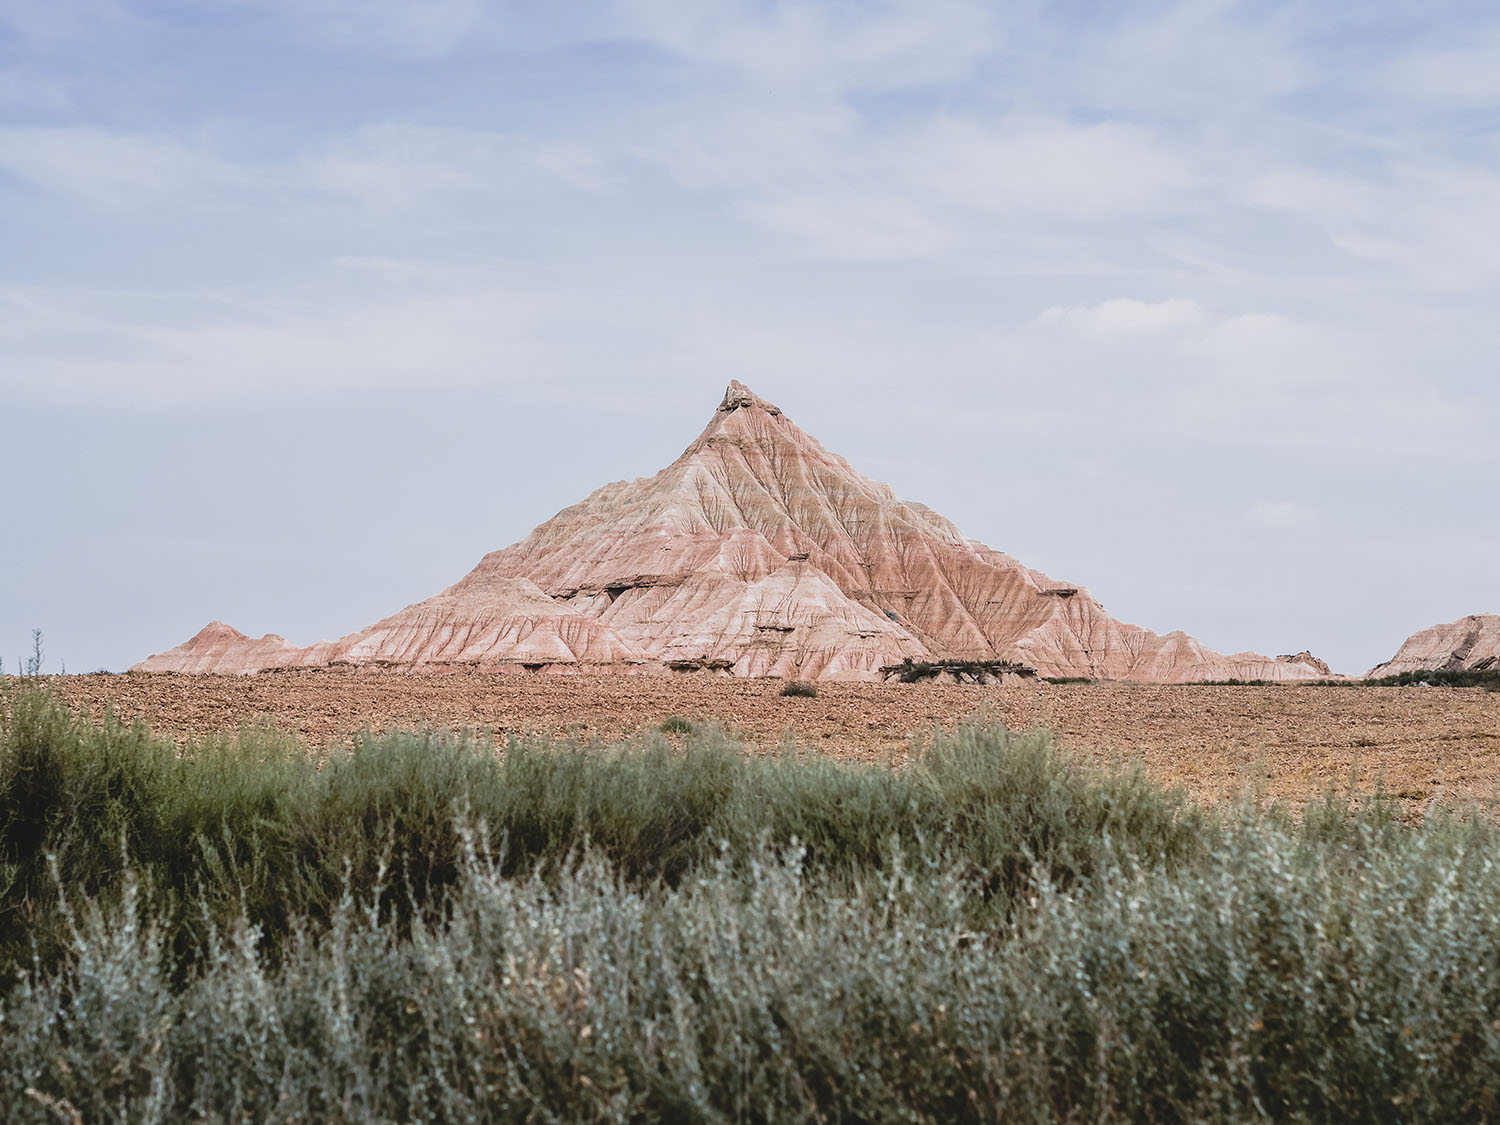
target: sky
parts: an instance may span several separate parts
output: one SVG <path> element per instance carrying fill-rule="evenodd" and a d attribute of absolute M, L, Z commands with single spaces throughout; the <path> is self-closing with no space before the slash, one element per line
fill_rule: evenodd
<path fill-rule="evenodd" d="M 707 422 L 730 378 L 744 382 L 865 473 L 950 517 L 969 535 L 1094 594 L 1114 616 L 1163 632 L 1182 628 L 1219 651 L 1314 652 L 1345 673 L 1369 669 L 1418 628 L 1500 608 L 1500 10 L 1490 3 L 1131 1 L 830 0 L 0 0 L 0 659 L 13 671 L 40 627 L 47 671 L 115 670 L 183 641 L 212 619 L 306 644 L 352 632 L 457 580 L 479 560 L 605 482 L 652 474 L 675 458 Z"/>

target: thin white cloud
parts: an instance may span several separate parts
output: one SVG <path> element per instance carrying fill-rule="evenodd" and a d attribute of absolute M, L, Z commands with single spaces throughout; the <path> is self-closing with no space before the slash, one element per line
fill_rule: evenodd
<path fill-rule="evenodd" d="M 1400 170 L 1382 201 L 1382 211 L 1368 216 L 1358 229 L 1336 234 L 1336 240 L 1350 250 L 1376 262 L 1386 262 L 1416 274 L 1437 291 L 1468 289 L 1500 279 L 1500 170 L 1426 160 L 1419 166 L 1409 165 Z"/>
<path fill-rule="evenodd" d="M 1396 60 L 1385 78 L 1395 93 L 1406 99 L 1414 98 L 1448 107 L 1471 108 L 1491 111 L 1500 95 L 1500 31 L 1492 29 L 1472 38 L 1463 46 L 1440 49 L 1417 50 Z"/>
<path fill-rule="evenodd" d="M 20 40 L 37 49 L 53 50 L 80 42 L 97 42 L 101 37 L 124 27 L 143 28 L 145 21 L 131 12 L 127 3 L 117 0 L 0 0 L 0 24 Z"/>
<path fill-rule="evenodd" d="M 851 261 L 895 261 L 924 258 L 939 254 L 951 245 L 952 237 L 938 219 L 899 196 L 854 189 L 839 193 L 791 192 L 746 204 L 745 213 L 759 225 L 802 242 L 814 255 Z"/>
<path fill-rule="evenodd" d="M 851 171 L 864 126 L 863 117 L 842 103 L 821 101 L 809 105 L 776 96 L 750 101 L 720 96 L 627 121 L 628 133 L 619 144 L 636 161 L 664 169 L 679 186 L 691 191 L 730 189 L 746 193 Z"/>
<path fill-rule="evenodd" d="M 432 127 L 386 122 L 315 140 L 299 154 L 255 162 L 229 160 L 206 148 L 160 134 L 126 133 L 84 126 L 0 126 L 0 174 L 28 185 L 59 205 L 82 204 L 105 211 L 129 211 L 211 201 L 282 237 L 293 221 L 334 229 L 339 223 L 363 223 L 370 219 L 458 226 L 514 213 L 516 199 L 551 195 L 559 188 L 588 193 L 608 192 L 613 184 L 604 154 L 588 145 L 565 139 L 538 140 L 483 130 Z"/>
<path fill-rule="evenodd" d="M 1426 453 L 1447 448 L 1451 456 L 1474 441 L 1473 422 L 1446 393 L 1434 387 L 1413 389 L 1406 356 L 1365 332 L 1269 312 L 1224 313 L 1187 297 L 1151 302 L 1114 297 L 1091 305 L 1048 307 L 1023 331 L 996 344 L 1010 367 L 1040 373 L 1045 382 L 1060 381 L 1077 392 L 1067 408 L 1098 415 L 1112 425 L 1129 426 L 1159 442 L 1205 441 L 1251 447 L 1305 450 L 1321 458 L 1336 449 L 1362 458 L 1418 442 Z"/>
<path fill-rule="evenodd" d="M 0 170 L 45 190 L 72 196 L 97 206 L 131 209 L 189 193 L 200 188 L 245 181 L 246 174 L 228 163 L 163 136 L 118 133 L 90 127 L 0 126 Z"/>
<path fill-rule="evenodd" d="M 821 5 L 775 0 L 770 3 L 740 0 L 705 5 L 697 0 L 627 0 L 623 10 L 632 18 L 634 34 L 683 57 L 738 73 L 761 87 L 769 85 L 778 92 L 815 91 L 827 94 L 894 90 L 964 77 L 997 41 L 999 31 L 994 6 L 973 0 L 878 0 L 874 3 Z"/>
<path fill-rule="evenodd" d="M 1166 141 L 1141 127 L 1109 123 L 1082 126 L 1033 117 L 987 121 L 953 115 L 924 119 L 892 130 L 880 129 L 847 107 L 823 105 L 807 113 L 795 105 L 777 104 L 693 110 L 632 150 L 632 156 L 664 166 L 685 190 L 719 190 L 739 198 L 735 212 L 776 233 L 799 240 L 815 255 L 853 260 L 910 259 L 939 256 L 992 258 L 999 248 L 1065 244 L 1065 232 L 1125 219 L 1169 215 L 1198 180 L 1188 161 Z M 714 128 L 703 119 L 705 113 L 731 122 Z"/>
<path fill-rule="evenodd" d="M 75 105 L 67 84 L 45 70 L 35 66 L 13 65 L 0 68 L 0 108 L 14 114 L 27 114 L 36 113 L 52 115 L 64 114 L 74 109 Z"/>
<path fill-rule="evenodd" d="M 426 57 L 439 56 L 455 48 L 479 27 L 491 5 L 484 0 L 235 0 L 243 6 L 265 10 L 289 24 L 300 37 L 313 42 L 346 49 L 370 49 L 398 55 Z"/>
<path fill-rule="evenodd" d="M 213 406 L 242 401 L 276 401 L 335 393 L 367 393 L 532 378 L 553 365 L 546 360 L 547 340 L 556 338 L 556 311 L 542 298 L 513 291 L 476 289 L 359 299 L 345 295 L 317 308 L 304 301 L 282 304 L 265 300 L 256 306 L 173 308 L 170 301 L 145 308 L 128 294 L 75 294 L 39 291 L 6 293 L 0 316 L 0 349 L 13 357 L 0 368 L 0 391 L 29 398 L 117 403 L 139 407 Z"/>
<path fill-rule="evenodd" d="M 1209 0 L 1099 9 L 1100 19 L 1091 18 L 1073 30 L 1080 41 L 1058 51 L 1056 79 L 1081 103 L 1107 104 L 1123 114 L 1147 114 L 1167 120 L 1219 118 L 1252 112 L 1319 79 L 1319 71 L 1299 48 L 1297 13 L 1269 5 L 1249 5 L 1227 0 Z"/>
<path fill-rule="evenodd" d="M 1404 153 L 1381 156 L 1381 175 L 1296 169 L 1270 173 L 1248 184 L 1245 197 L 1253 204 L 1283 210 L 1319 229 L 1335 245 L 1367 262 L 1411 274 L 1437 292 L 1471 289 L 1500 279 L 1500 155 L 1477 145 L 1473 153 L 1482 163 L 1464 163 L 1442 157 Z"/>
<path fill-rule="evenodd" d="M 971 209 L 1029 220 L 1038 214 L 1065 220 L 1105 221 L 1136 213 L 1162 211 L 1193 184 L 1195 178 L 1185 157 L 1140 126 L 1111 122 L 1080 126 L 1049 120 L 1006 120 L 991 126 L 947 116 L 909 136 L 895 139 L 907 173 L 932 199 L 951 200 Z"/>
<path fill-rule="evenodd" d="M 384 216 L 416 210 L 457 219 L 454 206 L 485 209 L 497 201 L 541 187 L 565 186 L 588 191 L 604 190 L 610 180 L 601 156 L 583 144 L 562 140 L 538 142 L 482 130 L 430 127 L 391 122 L 366 127 L 322 145 L 290 172 L 302 185 L 351 200 L 367 211 Z"/>
<path fill-rule="evenodd" d="M 1037 317 L 1037 324 L 1059 326 L 1091 336 L 1138 335 L 1157 335 L 1189 325 L 1201 324 L 1205 319 L 1204 311 L 1195 300 L 1180 298 L 1170 298 L 1156 303 L 1129 298 L 1113 298 L 1091 306 L 1050 306 Z"/>
<path fill-rule="evenodd" d="M 1321 516 L 1315 508 L 1298 502 L 1281 500 L 1276 501 L 1260 499 L 1253 502 L 1242 516 L 1242 522 L 1249 527 L 1273 531 L 1289 531 L 1309 528 L 1320 522 Z"/>
<path fill-rule="evenodd" d="M 1366 180 L 1305 167 L 1294 167 L 1259 174 L 1245 186 L 1244 195 L 1248 203 L 1326 218 L 1344 216 L 1346 221 L 1363 217 L 1375 209 L 1377 200 Z"/>
<path fill-rule="evenodd" d="M 337 269 L 372 278 L 388 285 L 417 287 L 442 285 L 453 280 L 455 271 L 450 267 L 429 262 L 407 260 L 381 256 L 361 255 L 341 255 L 330 263 Z"/>
<path fill-rule="evenodd" d="M 1363 350 L 1350 355 L 1345 341 L 1331 339 L 1311 327 L 1281 314 L 1257 312 L 1218 318 L 1205 326 L 1206 330 L 1181 342 L 1186 355 L 1201 360 L 1223 379 L 1234 380 L 1266 396 L 1285 388 L 1301 390 L 1313 384 L 1325 385 L 1342 381 L 1363 357 Z"/>

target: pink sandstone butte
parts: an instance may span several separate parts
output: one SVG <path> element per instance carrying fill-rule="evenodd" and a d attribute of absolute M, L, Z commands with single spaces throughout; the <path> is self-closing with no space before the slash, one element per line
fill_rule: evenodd
<path fill-rule="evenodd" d="M 1049 676 L 1167 683 L 1225 679 L 1306 680 L 1328 676 L 1327 666 L 1306 652 L 1274 659 L 1253 653 L 1218 654 L 1181 631 L 1162 635 L 1111 618 L 1085 588 L 1056 581 L 964 535 L 949 520 L 863 476 L 742 384 L 732 381 L 708 425 L 676 461 L 655 476 L 606 485 L 544 523 L 515 545 L 491 553 L 455 585 L 343 639 L 300 649 L 274 634 L 254 640 L 217 621 L 180 646 L 135 664 L 133 671 L 248 673 L 271 669 L 347 665 L 478 665 L 501 671 L 693 671 L 806 679 L 880 679 L 882 667 L 910 660 L 1014 661 Z"/>
<path fill-rule="evenodd" d="M 1421 671 L 1475 671 L 1500 670 L 1500 615 L 1488 614 L 1467 616 L 1451 623 L 1437 625 L 1418 632 L 1409 637 L 1390 660 L 1371 669 L 1367 677 L 1376 678 Z"/>

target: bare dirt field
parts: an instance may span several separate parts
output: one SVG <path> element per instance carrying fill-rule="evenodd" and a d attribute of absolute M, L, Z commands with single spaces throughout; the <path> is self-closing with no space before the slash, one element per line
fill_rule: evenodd
<path fill-rule="evenodd" d="M 1149 776 L 1212 800 L 1259 790 L 1267 797 L 1300 802 L 1335 787 L 1367 792 L 1379 781 L 1414 810 L 1432 799 L 1490 801 L 1500 795 L 1500 694 L 1473 689 L 1173 686 L 1110 684 L 992 686 L 820 683 L 816 698 L 783 698 L 780 680 L 744 680 L 696 674 L 664 676 L 500 675 L 469 670 L 407 672 L 337 669 L 238 676 L 142 674 L 53 677 L 50 683 L 66 700 L 100 714 L 108 702 L 122 718 L 144 718 L 157 732 L 180 737 L 232 731 L 245 724 L 265 723 L 301 738 L 314 750 L 345 743 L 360 730 L 399 727 L 487 728 L 499 734 L 532 732 L 613 741 L 654 729 L 669 715 L 720 723 L 752 749 L 771 750 L 788 737 L 837 759 L 900 763 L 913 741 L 969 716 L 983 716 L 1021 730 L 1037 724 L 1055 731 L 1064 745 L 1093 760 L 1118 756 L 1141 761 Z"/>

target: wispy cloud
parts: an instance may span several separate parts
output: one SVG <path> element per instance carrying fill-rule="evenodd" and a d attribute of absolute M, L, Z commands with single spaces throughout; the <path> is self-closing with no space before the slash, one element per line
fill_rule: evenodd
<path fill-rule="evenodd" d="M 1491 157 L 1484 164 L 1460 163 L 1444 157 L 1416 156 L 1407 151 L 1381 160 L 1383 174 L 1375 176 L 1301 169 L 1272 174 L 1252 182 L 1247 189 L 1251 202 L 1287 211 L 1317 229 L 1336 246 L 1368 262 L 1414 275 L 1424 284 L 1440 292 L 1470 289 L 1500 278 L 1500 149 L 1488 153 L 1481 147 L 1473 155 Z"/>
<path fill-rule="evenodd" d="M 1289 531 L 1309 528 L 1321 521 L 1317 509 L 1299 502 L 1280 500 L 1256 500 L 1251 504 L 1242 517 L 1245 524 L 1253 528 L 1270 531 Z"/>
<path fill-rule="evenodd" d="M 485 0 L 230 0 L 250 9 L 268 12 L 291 26 L 300 37 L 315 43 L 345 49 L 371 49 L 395 55 L 429 57 L 442 55 L 457 46 L 482 23 L 490 6 Z"/>
<path fill-rule="evenodd" d="M 279 401 L 344 393 L 372 394 L 423 387 L 477 385 L 534 377 L 555 362 L 546 349 L 560 335 L 547 326 L 559 313 L 538 296 L 499 290 L 470 290 L 338 299 L 322 308 L 266 301 L 255 307 L 172 308 L 182 302 L 154 302 L 154 310 L 127 294 L 95 293 L 86 303 L 74 295 L 33 291 L 0 293 L 0 349 L 11 348 L 15 361 L 0 366 L 0 391 L 25 398 L 179 408 L 230 403 Z"/>
<path fill-rule="evenodd" d="M 1078 125 L 1045 119 L 1005 119 L 989 125 L 945 116 L 911 136 L 895 138 L 907 175 L 932 198 L 954 202 L 972 210 L 1029 222 L 1040 216 L 1069 221 L 1096 222 L 1165 209 L 1194 184 L 1189 159 L 1146 128 L 1119 122 Z"/>
<path fill-rule="evenodd" d="M 734 128 L 716 132 L 694 114 L 669 126 L 662 140 L 642 143 L 633 155 L 661 164 L 686 188 L 721 190 L 739 198 L 738 213 L 776 233 L 796 239 L 821 256 L 858 260 L 993 255 L 997 246 L 1020 240 L 1035 246 L 1039 223 L 1049 223 L 1060 232 L 1170 213 L 1197 179 L 1187 158 L 1146 129 L 1122 124 L 1076 125 L 1039 118 L 980 120 L 950 114 L 887 128 L 846 110 L 826 109 L 808 115 L 785 105 L 731 111 Z"/>
<path fill-rule="evenodd" d="M 1386 79 L 1397 95 L 1407 99 L 1416 98 L 1446 108 L 1490 110 L 1500 96 L 1500 28 L 1489 28 L 1483 34 L 1469 36 L 1464 44 L 1435 48 L 1418 48 L 1391 63 Z"/>
<path fill-rule="evenodd" d="M 4 0 L 0 5 L 0 25 L 35 51 L 49 52 L 81 42 L 96 41 L 122 28 L 144 26 L 147 21 L 135 14 L 124 0 L 48 0 L 42 4 L 26 0 Z"/>
<path fill-rule="evenodd" d="M 854 92 L 879 92 L 950 81 L 970 73 L 978 61 L 997 44 L 1000 29 L 994 6 L 974 0 L 886 0 L 860 5 L 820 5 L 774 0 L 770 3 L 743 0 L 707 5 L 690 0 L 631 0 L 624 5 L 635 35 L 703 65 L 730 70 L 761 87 L 768 84 L 780 91 L 841 95 Z"/>
<path fill-rule="evenodd" d="M 0 111 L 21 115 L 40 114 L 56 115 L 65 113 L 75 108 L 67 83 L 43 68 L 32 65 L 0 66 Z"/>
<path fill-rule="evenodd" d="M 1205 319 L 1203 311 L 1196 301 L 1180 298 L 1151 302 L 1128 298 L 1113 298 L 1091 306 L 1051 306 L 1038 316 L 1037 323 L 1045 325 L 1058 325 L 1093 336 L 1106 336 L 1120 334 L 1157 334 L 1188 325 L 1201 323 Z"/>
<path fill-rule="evenodd" d="M 930 257 L 952 246 L 952 237 L 939 218 L 913 202 L 891 193 L 881 194 L 856 187 L 842 189 L 787 191 L 752 200 L 743 205 L 744 213 L 757 224 L 798 241 L 817 255 L 851 261 L 896 261 Z"/>
<path fill-rule="evenodd" d="M 385 215 L 416 211 L 454 216 L 454 206 L 485 208 L 490 201 L 514 197 L 530 189 L 565 187 L 594 191 L 603 188 L 609 178 L 599 155 L 580 143 L 564 141 L 539 142 L 483 130 L 426 127 L 394 122 L 369 126 L 321 145 L 288 173 L 310 187 L 350 199 L 364 209 Z"/>
<path fill-rule="evenodd" d="M 243 184 L 251 177 L 241 168 L 165 136 L 114 132 L 86 126 L 49 127 L 0 126 L 0 169 L 41 189 L 104 207 L 130 209 L 191 193 L 205 187 Z"/>

